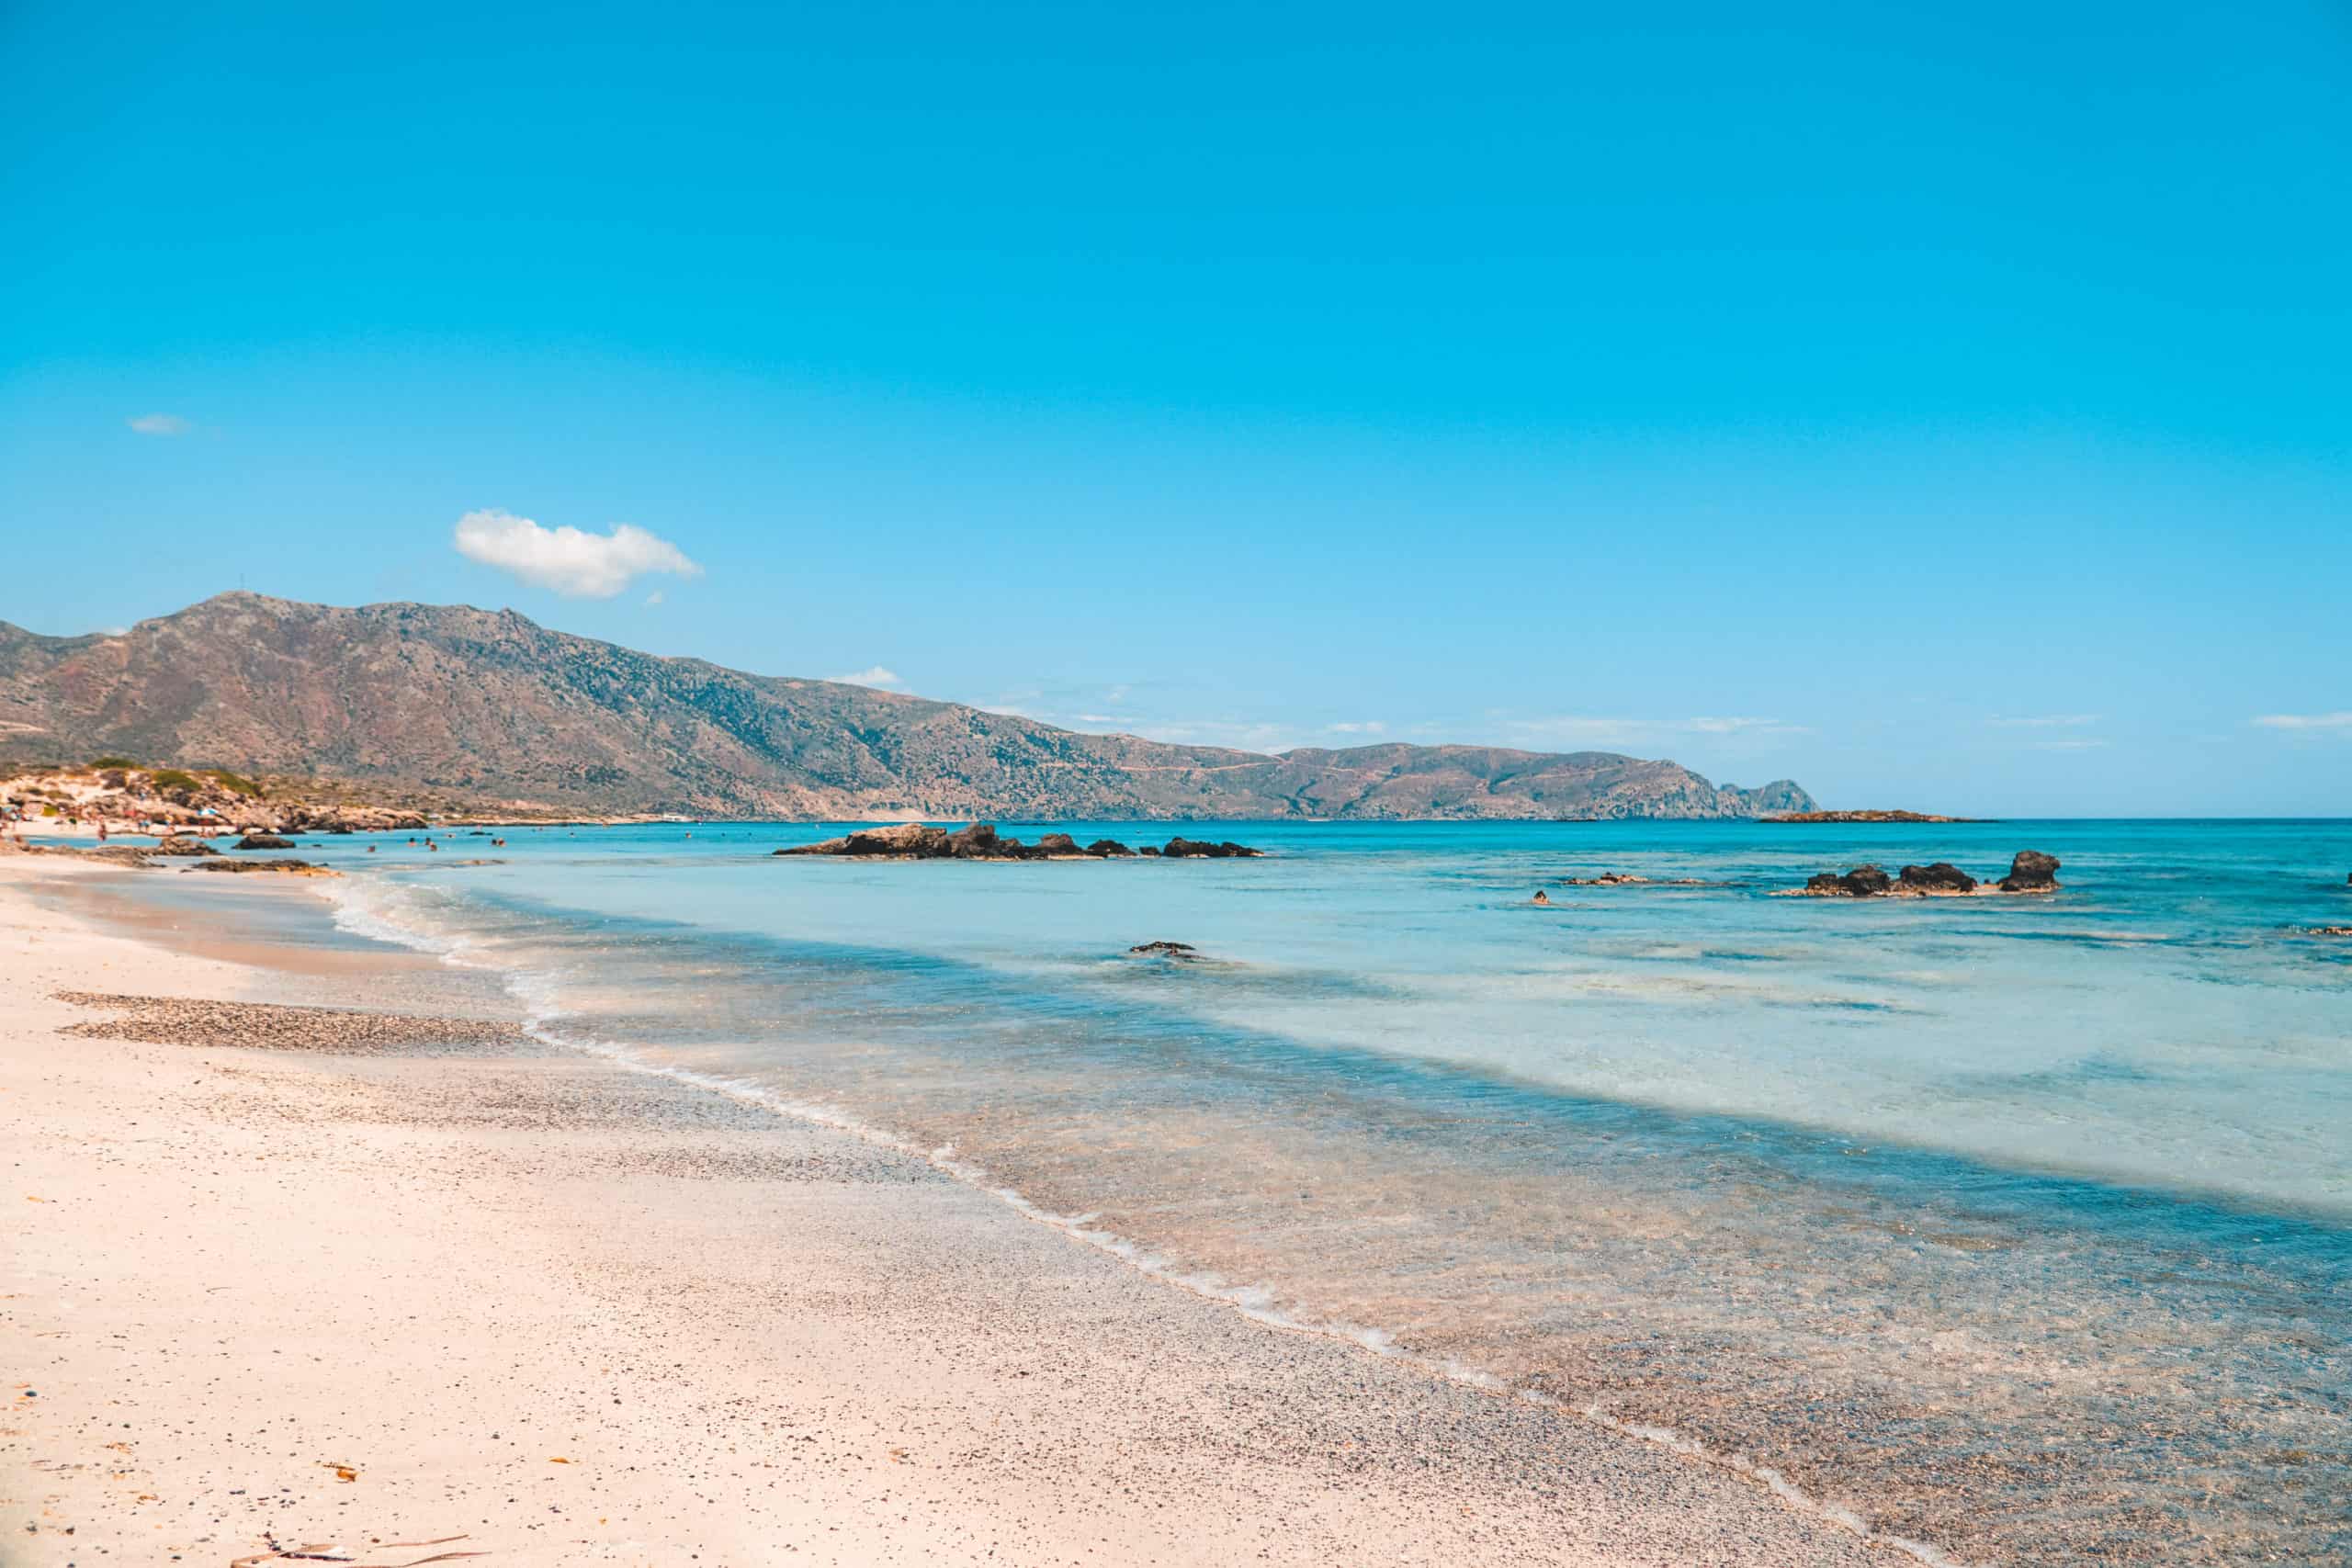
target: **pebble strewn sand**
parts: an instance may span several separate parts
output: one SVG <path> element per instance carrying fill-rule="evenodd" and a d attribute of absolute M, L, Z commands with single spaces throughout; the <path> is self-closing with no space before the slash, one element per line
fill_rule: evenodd
<path fill-rule="evenodd" d="M 1575 1420 L 1444 1382 L 1328 1338 L 1278 1331 L 1149 1279 L 901 1155 L 674 1082 L 519 1043 L 509 1024 L 259 1005 L 288 991 L 272 974 L 102 935 L 25 894 L 40 861 L 0 870 L 0 1114 L 9 1127 L 9 1242 L 0 1257 L 0 1562 L 25 1565 L 230 1562 L 285 1544 L 331 1542 L 353 1562 L 391 1563 L 473 1550 L 488 1563 L 1294 1563 L 1857 1564 L 1896 1561 L 1727 1475 Z"/>
<path fill-rule="evenodd" d="M 96 1039 L 133 1040 L 172 1044 L 327 1053 L 342 1055 L 442 1049 L 519 1048 L 531 1043 L 520 1027 L 513 1021 L 445 1018 L 304 1006 L 61 991 L 55 999 L 78 1007 L 106 1010 L 128 1016 L 64 1026 L 61 1033 Z"/>

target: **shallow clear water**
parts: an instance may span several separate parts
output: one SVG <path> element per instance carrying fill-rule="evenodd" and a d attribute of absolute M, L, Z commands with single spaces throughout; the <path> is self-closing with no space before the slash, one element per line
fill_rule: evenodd
<path fill-rule="evenodd" d="M 1214 830 L 1276 852 L 1257 862 L 865 864 L 764 855 L 825 829 L 775 826 L 510 830 L 504 851 L 459 836 L 437 857 L 391 839 L 329 841 L 324 857 L 373 874 L 332 885 L 349 921 L 500 969 L 555 1036 L 708 1076 L 900 1139 L 1148 1264 L 1271 1313 L 1770 1468 L 1808 1496 L 1960 1562 L 2352 1562 L 2352 942 L 2299 930 L 2352 923 L 2352 823 L 2053 823 L 1848 828 L 1748 824 L 1225 825 Z M 1818 869 L 1949 858 L 1984 875 L 2026 846 L 2058 853 L 2066 891 L 2048 898 L 1853 902 L 1770 897 Z M 1571 889 L 1557 880 L 1608 869 L 1704 884 Z M 1182 966 L 1124 956 L 1154 938 L 1193 942 L 1209 961 Z M 1051 824 L 1138 842 L 1166 826 Z"/>

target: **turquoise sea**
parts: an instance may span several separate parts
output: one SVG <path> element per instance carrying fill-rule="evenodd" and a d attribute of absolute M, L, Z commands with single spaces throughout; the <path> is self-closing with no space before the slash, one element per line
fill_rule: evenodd
<path fill-rule="evenodd" d="M 325 886 L 346 929 L 498 972 L 547 1034 L 909 1145 L 1046 1221 L 1250 1312 L 1334 1333 L 1730 1464 L 1936 1562 L 2352 1562 L 2352 941 L 2304 932 L 2352 921 L 2352 822 L 2050 822 L 1859 827 L 1692 823 L 1181 826 L 1271 851 L 1250 861 L 867 864 L 766 854 L 840 829 L 768 823 L 503 831 L 507 840 L 326 839 L 301 852 L 361 873 Z M 2051 897 L 1854 902 L 1770 897 L 1816 870 L 1945 859 L 1996 876 L 2022 847 L 2058 854 L 2064 891 Z M 1002 822 L 1005 832 L 1164 840 L 1170 824 Z M 1127 957 L 1153 939 L 1194 943 L 1195 964 Z M 1608 870 L 1659 879 L 1613 889 L 1558 886 Z"/>

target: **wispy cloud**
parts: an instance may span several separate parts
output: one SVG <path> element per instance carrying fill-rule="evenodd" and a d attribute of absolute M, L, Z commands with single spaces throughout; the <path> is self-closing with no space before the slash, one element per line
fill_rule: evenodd
<path fill-rule="evenodd" d="M 1984 721 L 1989 725 L 2005 728 L 2082 728 L 2098 723 L 2100 716 L 2095 713 L 2026 716 L 1994 716 Z"/>
<path fill-rule="evenodd" d="M 832 682 L 879 688 L 902 688 L 906 683 L 899 675 L 886 667 L 877 664 L 863 670 L 827 677 Z"/>
<path fill-rule="evenodd" d="M 2283 730 L 2352 730 L 2352 711 L 2337 711 L 2329 713 L 2307 715 L 2277 714 L 2256 716 L 2251 721 L 2255 726 Z"/>
<path fill-rule="evenodd" d="M 692 578 L 703 570 L 672 543 L 634 525 L 619 524 L 605 535 L 590 534 L 568 525 L 548 528 L 530 519 L 493 508 L 467 513 L 454 529 L 454 547 L 467 558 L 504 570 L 522 581 L 569 597 L 613 598 L 641 575 L 662 573 Z"/>
<path fill-rule="evenodd" d="M 2041 739 L 2030 743 L 2030 749 L 2053 752 L 2075 752 L 2105 748 L 2109 743 L 2106 739 L 2095 738 Z"/>
<path fill-rule="evenodd" d="M 188 434 L 194 427 L 190 421 L 179 415 L 164 412 L 153 412 L 129 418 L 125 423 L 133 433 L 147 436 L 175 436 Z"/>
<path fill-rule="evenodd" d="M 1330 723 L 1325 727 L 1328 732 L 1338 734 L 1379 736 L 1385 734 L 1387 727 L 1384 721 L 1350 721 Z"/>

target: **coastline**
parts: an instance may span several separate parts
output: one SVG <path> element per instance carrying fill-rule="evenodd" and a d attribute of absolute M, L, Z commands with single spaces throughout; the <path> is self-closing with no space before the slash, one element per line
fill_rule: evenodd
<path fill-rule="evenodd" d="M 908 1156 L 666 1077 L 535 1044 L 283 1050 L 58 1034 L 120 1016 L 56 999 L 60 990 L 490 1017 L 499 1004 L 480 983 L 407 955 L 283 953 L 265 931 L 130 932 L 94 915 L 112 869 L 12 856 L 0 872 L 0 1094 L 22 1139 L 0 1332 L 21 1378 L 0 1431 L 0 1526 L 9 1563 L 245 1557 L 277 1541 L 454 1542 L 356 1557 L 365 1562 L 478 1550 L 507 1562 L 713 1562 L 1850 1563 L 1904 1561 L 1739 1479 L 1565 1414 L 1492 1395 L 1324 1336 L 1283 1330 L 1163 1283 Z M 224 898 L 306 899 L 297 886 L 223 890 Z"/>

